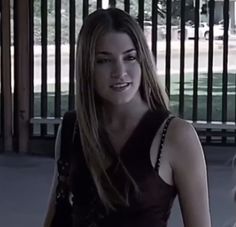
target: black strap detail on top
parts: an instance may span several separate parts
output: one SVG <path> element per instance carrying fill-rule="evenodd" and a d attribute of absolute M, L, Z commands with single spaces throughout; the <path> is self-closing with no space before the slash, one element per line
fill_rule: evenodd
<path fill-rule="evenodd" d="M 175 116 L 171 116 L 166 120 L 162 133 L 159 147 L 158 152 L 157 158 L 155 166 L 155 170 L 158 171 L 160 164 L 160 158 L 161 154 L 164 144 L 167 132 L 168 127 L 172 119 L 176 117 Z"/>

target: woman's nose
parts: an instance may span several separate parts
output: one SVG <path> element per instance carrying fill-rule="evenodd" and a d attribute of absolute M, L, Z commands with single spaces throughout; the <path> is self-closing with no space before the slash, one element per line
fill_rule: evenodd
<path fill-rule="evenodd" d="M 122 61 L 119 60 L 119 61 L 114 62 L 113 68 L 111 76 L 114 78 L 118 78 L 122 77 L 126 74 L 125 65 Z"/>

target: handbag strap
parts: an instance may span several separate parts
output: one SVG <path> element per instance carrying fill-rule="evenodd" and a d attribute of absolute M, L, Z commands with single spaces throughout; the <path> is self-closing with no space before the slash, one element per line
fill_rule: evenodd
<path fill-rule="evenodd" d="M 66 112 L 63 117 L 62 123 L 61 134 L 60 156 L 57 162 L 58 176 L 58 183 L 56 189 L 56 201 L 58 204 L 62 200 L 69 198 L 69 191 L 68 178 L 70 171 L 70 158 L 71 152 L 73 148 L 73 137 L 76 119 L 76 115 L 75 111 L 69 111 L 71 112 Z"/>
<path fill-rule="evenodd" d="M 60 159 L 67 161 L 69 161 L 70 157 L 70 152 L 72 148 L 73 142 L 73 137 L 75 125 L 76 117 L 76 112 L 74 111 L 69 111 L 71 112 L 66 112 L 63 117 L 62 123 L 61 136 L 61 146 Z"/>

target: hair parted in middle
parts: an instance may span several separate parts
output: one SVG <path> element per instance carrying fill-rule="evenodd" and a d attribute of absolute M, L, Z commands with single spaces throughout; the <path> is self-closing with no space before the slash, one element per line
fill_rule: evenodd
<path fill-rule="evenodd" d="M 131 39 L 137 51 L 137 56 L 141 69 L 141 78 L 140 91 L 142 99 L 145 101 L 151 110 L 168 109 L 168 98 L 158 79 L 155 65 L 152 54 L 149 49 L 143 32 L 136 20 L 122 10 L 115 8 L 99 9 L 88 16 L 85 20 L 79 34 L 77 43 L 76 64 L 76 106 L 77 116 L 80 132 L 80 136 L 84 154 L 87 164 L 96 185 L 99 196 L 106 208 L 114 210 L 117 203 L 128 205 L 128 195 L 127 190 L 123 196 L 114 186 L 106 171 L 107 165 L 114 157 L 119 158 L 110 150 L 104 145 L 104 134 L 103 121 L 101 104 L 96 97 L 94 86 L 94 78 L 95 56 L 96 45 L 100 37 L 110 32 L 126 33 Z M 119 161 L 130 185 L 134 186 L 135 191 L 139 191 L 137 185 L 124 166 L 121 161 Z M 107 185 L 111 186 L 107 190 Z"/>

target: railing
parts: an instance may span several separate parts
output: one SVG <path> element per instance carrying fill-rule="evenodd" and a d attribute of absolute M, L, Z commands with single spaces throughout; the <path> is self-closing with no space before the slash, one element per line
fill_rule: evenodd
<path fill-rule="evenodd" d="M 17 0 L 11 6 L 8 0 L 0 0 L 1 10 L 1 76 L 1 93 L 2 97 L 1 108 L 1 133 L 5 139 L 4 149 L 11 150 L 13 146 L 13 134 L 16 142 L 16 150 L 27 150 L 27 140 L 37 137 L 41 138 L 54 137 L 61 117 L 66 110 L 74 108 L 75 41 L 83 19 L 94 10 L 105 6 L 106 1 L 59 0 L 55 1 L 47 0 L 25 0 L 21 6 Z M 235 4 L 227 0 L 223 2 L 222 13 L 216 6 L 220 2 L 209 0 L 207 10 L 209 29 L 206 41 L 202 39 L 201 29 L 202 7 L 199 0 L 194 1 L 184 0 L 180 1 L 174 0 L 159 1 L 155 0 L 150 1 L 110 0 L 107 4 L 124 9 L 136 18 L 147 36 L 148 43 L 157 62 L 158 74 L 166 86 L 171 102 L 171 109 L 178 115 L 192 122 L 199 134 L 203 143 L 236 144 L 236 67 L 231 58 L 236 52 L 236 40 L 230 47 L 229 42 L 229 21 L 235 25 L 235 18 L 229 20 L 230 10 L 229 4 Z M 224 32 L 221 40 L 215 40 L 215 33 L 216 13 L 222 14 Z M 192 10 L 194 23 L 194 40 L 186 40 L 189 33 L 186 23 L 189 16 L 188 12 L 189 6 Z M 14 34 L 14 48 L 10 53 L 10 34 Z M 11 11 L 14 13 L 14 29 L 10 32 Z M 172 17 L 174 8 L 179 8 L 180 18 Z M 160 17 L 160 13 L 165 14 L 165 19 Z M 174 24 L 174 19 L 178 20 L 178 24 Z M 147 27 L 147 18 L 150 25 Z M 11 98 L 14 94 L 13 104 Z M 22 44 L 25 44 L 26 50 Z"/>

